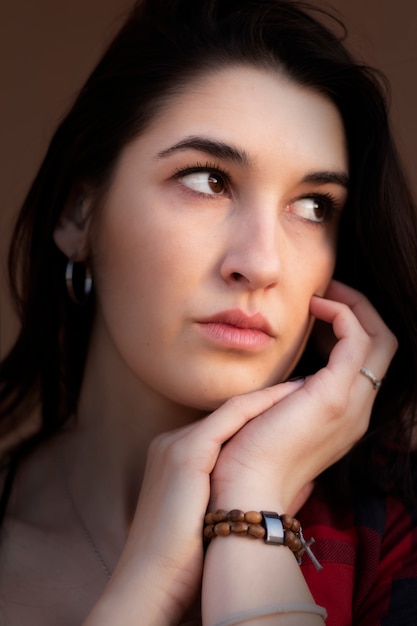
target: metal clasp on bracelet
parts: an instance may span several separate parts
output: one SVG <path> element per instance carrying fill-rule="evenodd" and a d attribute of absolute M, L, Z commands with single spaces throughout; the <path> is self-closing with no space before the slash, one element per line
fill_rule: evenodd
<path fill-rule="evenodd" d="M 305 551 L 308 555 L 317 571 L 322 571 L 323 567 L 313 553 L 310 547 L 314 542 L 314 538 L 306 540 L 303 535 L 301 526 L 297 520 L 289 516 L 279 515 L 275 512 L 265 511 L 261 511 L 263 521 L 263 525 L 266 533 L 264 539 L 265 543 L 275 545 L 287 545 L 294 553 L 299 564 L 301 563 L 301 556 Z M 296 544 L 293 544 L 292 540 L 287 537 L 285 533 L 291 533 L 298 543 L 298 550 Z"/>
<path fill-rule="evenodd" d="M 266 533 L 264 538 L 264 542 L 268 544 L 280 545 L 284 545 L 284 527 L 279 515 L 275 512 L 265 511 L 261 511 L 264 526 Z"/>

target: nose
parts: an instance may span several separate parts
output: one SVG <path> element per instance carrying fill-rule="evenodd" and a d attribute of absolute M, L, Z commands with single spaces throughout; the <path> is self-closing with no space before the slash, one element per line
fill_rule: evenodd
<path fill-rule="evenodd" d="M 279 280 L 281 272 L 281 260 L 282 250 L 279 241 L 278 223 L 276 206 L 268 206 L 261 208 L 251 208 L 235 212 L 235 218 L 230 220 L 228 228 L 226 251 L 221 264 L 221 276 L 225 282 L 242 284 L 245 288 L 253 290 L 270 288 L 276 285 Z"/>

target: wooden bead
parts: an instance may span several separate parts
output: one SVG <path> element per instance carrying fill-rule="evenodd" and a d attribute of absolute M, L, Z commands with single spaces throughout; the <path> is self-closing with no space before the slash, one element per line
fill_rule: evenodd
<path fill-rule="evenodd" d="M 286 528 L 287 530 L 292 529 L 294 518 L 287 514 L 284 514 L 280 516 L 281 521 L 285 530 Z"/>
<path fill-rule="evenodd" d="M 229 535 L 231 531 L 230 524 L 227 522 L 218 522 L 214 527 L 214 531 L 217 536 L 225 536 Z"/>
<path fill-rule="evenodd" d="M 231 522 L 230 527 L 232 532 L 238 534 L 247 534 L 248 529 L 248 525 L 246 522 L 242 521 L 237 521 L 239 522 Z"/>
<path fill-rule="evenodd" d="M 284 544 L 294 552 L 298 551 L 302 546 L 300 538 L 295 535 L 291 530 L 287 530 L 285 534 Z"/>
<path fill-rule="evenodd" d="M 260 524 L 262 521 L 262 514 L 256 511 L 250 511 L 245 513 L 244 518 L 247 523 L 252 524 Z"/>
<path fill-rule="evenodd" d="M 264 528 L 259 524 L 254 523 L 256 524 L 249 524 L 248 531 L 248 535 L 249 535 L 255 538 L 260 539 L 264 537 L 266 532 Z"/>
<path fill-rule="evenodd" d="M 213 515 L 213 519 L 215 523 L 226 521 L 227 521 L 227 511 L 220 509 L 218 509 Z"/>
<path fill-rule="evenodd" d="M 284 545 L 288 546 L 286 547 L 291 547 L 291 545 L 293 542 L 295 538 L 295 537 L 294 533 L 290 530 L 286 530 L 284 534 Z"/>
<path fill-rule="evenodd" d="M 262 524 L 262 514 L 257 511 L 252 511 L 244 512 L 238 509 L 233 509 L 228 512 L 223 509 L 219 509 L 214 512 L 208 512 L 205 516 L 205 525 L 203 533 L 205 538 L 209 540 L 217 536 L 227 536 L 232 533 L 242 535 L 248 535 L 254 538 L 264 538 L 266 533 L 265 529 Z M 300 522 L 295 518 L 287 514 L 279 516 L 284 529 L 284 544 L 297 555 L 303 553 L 305 549 L 298 533 L 301 528 Z"/>
<path fill-rule="evenodd" d="M 302 549 L 302 545 L 301 541 L 299 537 L 295 537 L 295 539 L 291 548 L 293 552 L 297 552 Z"/>
<path fill-rule="evenodd" d="M 214 526 L 212 525 L 206 525 L 204 528 L 203 532 L 204 538 L 208 539 L 209 540 L 213 539 L 216 535 L 214 531 Z"/>
<path fill-rule="evenodd" d="M 245 515 L 243 511 L 236 509 L 232 510 L 228 513 L 228 520 L 232 522 L 244 522 L 245 520 Z"/>
<path fill-rule="evenodd" d="M 205 515 L 204 520 L 205 524 L 208 525 L 213 525 L 215 522 L 214 518 L 214 514 L 213 512 L 209 512 Z"/>
<path fill-rule="evenodd" d="M 205 516 L 205 526 L 203 530 L 203 535 L 205 539 L 209 541 L 216 536 L 226 536 L 232 533 L 240 535 L 248 536 L 255 539 L 260 539 L 265 537 L 266 531 L 262 523 L 263 517 L 261 513 L 256 511 L 249 511 L 245 513 L 242 510 L 234 509 L 228 512 L 222 509 L 212 512 L 208 512 Z M 310 557 L 318 570 L 322 569 L 320 564 L 314 556 L 308 549 L 315 539 L 304 540 L 302 534 L 300 522 L 295 518 L 287 514 L 279 515 L 284 531 L 284 545 L 290 549 L 298 560 L 306 552 Z"/>

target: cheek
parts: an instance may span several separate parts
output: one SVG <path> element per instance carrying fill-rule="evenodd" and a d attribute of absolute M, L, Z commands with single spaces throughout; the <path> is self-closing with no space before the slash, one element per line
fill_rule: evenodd
<path fill-rule="evenodd" d="M 309 259 L 303 258 L 302 265 L 298 266 L 298 271 L 292 284 L 292 291 L 293 295 L 292 300 L 294 304 L 290 320 L 294 333 L 299 339 L 294 343 L 299 346 L 297 353 L 300 356 L 311 332 L 312 326 L 314 321 L 309 312 L 310 303 L 312 295 L 324 296 L 331 280 L 334 272 L 336 254 L 335 245 L 331 244 L 321 247 Z"/>
<path fill-rule="evenodd" d="M 293 255 L 291 263 L 293 267 L 286 265 L 286 277 L 290 277 L 294 290 L 294 298 L 298 292 L 300 302 L 305 299 L 304 306 L 308 308 L 308 304 L 312 295 L 316 295 L 323 296 L 332 278 L 334 272 L 336 261 L 336 242 L 335 237 L 327 235 L 320 241 L 310 242 L 306 241 L 304 246 L 298 246 L 296 254 Z"/>
<path fill-rule="evenodd" d="M 137 292 L 143 292 L 142 286 L 153 286 L 153 291 L 157 287 L 159 278 L 166 276 L 170 263 L 175 255 L 175 237 L 173 232 L 164 224 L 153 223 L 147 214 L 152 214 L 152 208 L 147 211 L 139 210 L 126 210 L 121 206 L 119 211 L 110 210 L 104 211 L 95 235 L 94 258 L 94 270 L 97 280 L 104 289 L 110 286 L 121 292 L 126 291 L 126 295 L 132 296 Z"/>
<path fill-rule="evenodd" d="M 324 295 L 331 280 L 333 275 L 336 263 L 337 243 L 337 232 L 332 232 L 326 239 L 325 243 L 316 254 L 312 266 L 312 279 L 314 288 L 312 294 L 322 296 Z"/>
<path fill-rule="evenodd" d="M 104 211 L 95 238 L 93 269 L 97 295 L 98 306 L 109 330 L 127 349 L 129 341 L 142 349 L 159 341 L 170 344 L 180 324 L 182 311 L 188 299 L 197 289 L 202 276 L 206 276 L 205 270 L 201 266 L 203 245 L 185 228 L 178 229 L 178 220 L 169 219 L 169 212 L 148 202 L 146 212 L 122 210 L 121 205 L 119 211 Z"/>

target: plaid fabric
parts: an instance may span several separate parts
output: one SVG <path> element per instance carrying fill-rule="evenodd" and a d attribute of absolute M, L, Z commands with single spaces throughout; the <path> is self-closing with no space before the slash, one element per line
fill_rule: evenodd
<path fill-rule="evenodd" d="M 325 607 L 328 613 L 327 626 L 417 626 L 417 515 L 406 508 L 401 501 L 392 497 L 370 499 L 344 511 L 331 509 L 320 495 L 315 493 L 305 505 L 299 515 L 305 538 L 312 536 L 316 539 L 312 549 L 324 568 L 318 573 L 307 556 L 303 557 L 302 570 L 317 603 Z"/>

